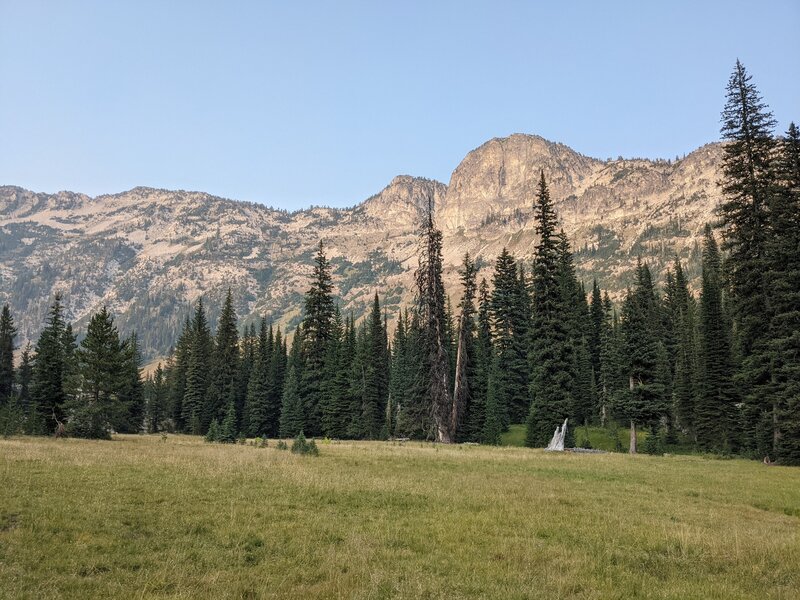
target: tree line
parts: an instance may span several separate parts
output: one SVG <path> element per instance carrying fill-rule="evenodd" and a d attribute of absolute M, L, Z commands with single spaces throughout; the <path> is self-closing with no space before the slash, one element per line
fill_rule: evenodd
<path fill-rule="evenodd" d="M 526 423 L 526 446 L 544 446 L 564 418 L 574 425 L 621 423 L 630 427 L 632 452 L 636 452 L 636 429 L 648 429 L 651 443 L 674 444 L 681 440 L 698 450 L 772 458 L 788 464 L 800 464 L 800 139 L 793 123 L 784 137 L 774 136 L 775 122 L 743 67 L 738 61 L 729 83 L 723 118 L 723 202 L 719 211 L 720 246 L 711 225 L 703 235 L 701 290 L 693 296 L 677 256 L 659 290 L 647 265 L 637 261 L 634 282 L 617 308 L 595 282 L 588 291 L 576 276 L 570 242 L 559 226 L 544 172 L 540 176 L 533 208 L 538 242 L 530 265 L 503 249 L 495 261 L 491 279 L 478 281 L 475 259 L 466 253 L 459 270 L 461 289 L 454 311 L 442 281 L 442 233 L 435 225 L 433 201 L 429 199 L 420 227 L 415 303 L 393 317 L 394 330 L 376 292 L 369 315 L 358 322 L 338 309 L 329 262 L 320 241 L 304 303 L 303 319 L 288 344 L 286 336 L 266 318 L 240 331 L 229 290 L 213 334 L 201 298 L 186 321 L 170 358 L 142 381 L 135 335 L 122 341 L 106 308 L 91 317 L 86 336 L 78 346 L 57 296 L 34 353 L 26 349 L 16 370 L 13 364 L 14 322 L 7 305 L 0 316 L 0 402 L 30 433 L 65 432 L 90 437 L 107 436 L 109 431 L 177 431 L 201 435 L 298 436 L 362 439 L 406 438 L 496 444 L 511 424 Z"/>

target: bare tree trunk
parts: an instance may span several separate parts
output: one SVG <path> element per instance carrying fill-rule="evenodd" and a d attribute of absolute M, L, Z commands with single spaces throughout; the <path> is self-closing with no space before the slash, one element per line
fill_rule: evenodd
<path fill-rule="evenodd" d="M 465 317 L 462 312 L 460 320 L 457 350 L 456 367 L 450 429 L 451 437 L 455 440 L 457 431 L 463 415 L 468 396 L 469 382 L 467 381 L 466 370 L 469 358 L 467 354 L 465 333 L 466 329 Z"/>
<path fill-rule="evenodd" d="M 631 419 L 630 426 L 630 439 L 629 454 L 637 454 L 637 443 L 636 430 L 636 426 L 635 422 Z"/>

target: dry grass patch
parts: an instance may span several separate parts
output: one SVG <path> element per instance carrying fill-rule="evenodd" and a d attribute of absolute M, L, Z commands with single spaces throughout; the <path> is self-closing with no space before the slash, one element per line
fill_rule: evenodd
<path fill-rule="evenodd" d="M 343 598 L 793 598 L 800 587 L 800 469 L 768 468 L 756 462 L 679 457 L 551 454 L 518 448 L 351 442 L 322 444 L 320 457 L 299 456 L 270 447 L 210 444 L 185 436 L 119 436 L 110 442 L 21 438 L 0 441 L 0 595 L 12 598 L 86 597 Z"/>

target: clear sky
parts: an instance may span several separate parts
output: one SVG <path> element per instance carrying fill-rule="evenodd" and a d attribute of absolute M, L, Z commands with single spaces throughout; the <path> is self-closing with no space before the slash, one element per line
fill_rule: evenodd
<path fill-rule="evenodd" d="M 382 189 L 395 174 L 411 174 L 445 181 L 466 153 L 491 138 L 517 132 L 534 133 L 599 158 L 622 156 L 675 157 L 717 139 L 726 83 L 737 57 L 743 61 L 784 131 L 790 120 L 800 121 L 800 1 L 539 2 L 335 1 L 324 2 L 78 1 L 0 0 L 0 182 L 47 192 L 68 189 L 94 195 L 121 191 L 139 185 L 200 191 L 292 209 L 314 204 L 351 205 Z"/>

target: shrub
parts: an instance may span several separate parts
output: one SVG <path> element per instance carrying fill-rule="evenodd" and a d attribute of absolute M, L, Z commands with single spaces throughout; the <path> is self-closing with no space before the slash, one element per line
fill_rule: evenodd
<path fill-rule="evenodd" d="M 311 455 L 315 456 L 320 453 L 314 440 L 307 441 L 302 430 L 294 440 L 291 448 L 291 452 L 297 454 Z"/>
<path fill-rule="evenodd" d="M 288 450 L 288 446 L 284 440 L 278 440 L 276 447 L 279 450 Z"/>
<path fill-rule="evenodd" d="M 216 417 L 211 423 L 204 439 L 208 442 L 215 442 L 219 441 L 219 424 Z"/>

